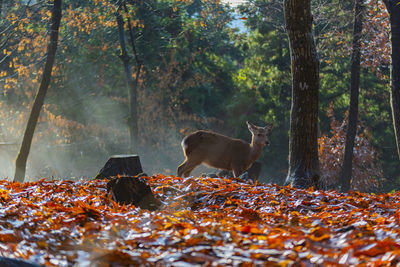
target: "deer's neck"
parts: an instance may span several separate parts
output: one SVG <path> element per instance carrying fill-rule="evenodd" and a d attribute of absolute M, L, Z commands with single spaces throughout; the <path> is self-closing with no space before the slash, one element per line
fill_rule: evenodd
<path fill-rule="evenodd" d="M 250 152 L 249 159 L 251 164 L 259 158 L 262 152 L 263 145 L 259 144 L 255 144 L 254 141 L 253 139 L 250 145 Z"/>

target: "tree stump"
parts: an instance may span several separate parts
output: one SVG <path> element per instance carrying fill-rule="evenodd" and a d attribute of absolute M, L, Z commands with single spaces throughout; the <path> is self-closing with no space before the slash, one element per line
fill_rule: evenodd
<path fill-rule="evenodd" d="M 107 186 L 107 192 L 112 195 L 114 201 L 120 204 L 132 204 L 143 209 L 154 210 L 158 208 L 161 204 L 161 202 L 155 198 L 149 186 L 144 179 L 141 179 L 142 176 L 147 176 L 143 172 L 139 156 L 135 155 L 115 155 L 110 157 L 104 166 L 96 176 L 95 179 L 109 179 Z"/>
<path fill-rule="evenodd" d="M 152 192 L 150 187 L 145 180 L 140 178 L 145 175 L 144 174 L 133 177 L 131 176 L 124 176 L 112 178 L 107 184 L 107 192 L 112 194 L 112 199 L 120 204 L 132 204 L 138 207 L 152 211 L 157 209 L 161 204 L 161 202 L 155 198 Z"/>
<path fill-rule="evenodd" d="M 111 156 L 104 166 L 96 176 L 95 179 L 110 179 L 114 177 L 121 176 L 135 176 L 143 172 L 139 156 L 137 155 L 132 155 L 126 154 L 128 155 L 117 155 Z"/>

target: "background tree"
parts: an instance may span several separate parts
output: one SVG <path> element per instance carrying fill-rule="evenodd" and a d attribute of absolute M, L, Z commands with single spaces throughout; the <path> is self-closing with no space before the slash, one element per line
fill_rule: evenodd
<path fill-rule="evenodd" d="M 126 4 L 121 2 L 120 2 L 116 12 L 116 17 L 118 28 L 118 32 L 121 50 L 119 57 L 123 63 L 126 79 L 128 85 L 129 91 L 129 104 L 130 116 L 128 120 L 128 125 L 130 136 L 129 141 L 130 139 L 130 153 L 134 152 L 138 153 L 138 124 L 137 89 L 140 71 L 141 69 L 141 64 L 137 56 L 136 50 L 135 46 L 131 27 L 130 18 L 128 17 L 128 28 L 130 35 L 131 45 L 133 50 L 135 54 L 136 64 L 136 74 L 134 80 L 131 72 L 130 62 L 130 58 L 127 53 L 125 38 L 125 34 L 124 23 L 121 13 L 124 7 L 127 12 Z"/>
<path fill-rule="evenodd" d="M 263 174 L 270 181 L 281 184 L 287 174 L 287 160 L 290 99 L 290 61 L 285 31 L 282 2 L 271 0 L 254 0 L 240 8 L 241 15 L 248 30 L 248 36 L 237 38 L 237 44 L 241 49 L 243 64 L 235 77 L 235 84 L 239 87 L 227 108 L 234 114 L 226 121 L 233 125 L 238 118 L 250 116 L 256 120 L 273 121 L 276 126 L 272 134 L 271 143 L 261 158 Z M 337 188 L 340 184 L 341 157 L 339 167 L 334 159 L 339 154 L 343 156 L 343 146 L 336 142 L 326 143 L 327 138 L 337 137 L 341 140 L 346 137 L 332 133 L 331 120 L 325 114 L 330 112 L 332 102 L 338 122 L 344 120 L 350 97 L 346 93 L 350 85 L 350 62 L 352 43 L 352 24 L 347 23 L 355 16 L 352 2 L 334 1 L 312 1 L 314 24 L 314 33 L 318 54 L 320 58 L 320 74 L 319 125 L 320 129 L 319 144 L 326 144 L 319 155 L 323 163 L 320 167 L 323 180 L 328 182 L 330 188 Z M 372 155 L 376 166 L 381 165 L 385 177 L 391 176 L 395 181 L 397 161 L 393 152 L 393 135 L 391 128 L 390 107 L 384 103 L 389 101 L 385 90 L 386 82 L 384 77 L 388 72 L 385 66 L 386 50 L 385 36 L 386 32 L 385 7 L 381 11 L 381 1 L 367 4 L 367 20 L 363 27 L 362 52 L 362 65 L 360 91 L 360 118 L 364 123 L 363 127 L 369 134 L 361 132 L 357 135 L 357 142 L 369 143 L 375 152 L 366 154 Z M 360 169 L 370 169 L 369 164 L 370 160 L 364 161 L 360 158 L 364 151 L 362 147 L 355 146 L 355 181 L 358 187 L 364 183 L 360 181 L 367 178 Z M 246 138 L 245 133 L 238 132 L 242 138 Z M 279 43 L 283 41 L 283 45 L 281 50 Z M 340 135 L 346 131 L 338 131 Z M 370 126 L 374 130 L 367 130 Z M 370 184 L 366 179 L 365 184 Z"/>
<path fill-rule="evenodd" d="M 398 155 L 400 160 L 400 6 L 399 1 L 395 0 L 384 0 L 387 9 L 390 16 L 391 36 L 391 42 L 392 46 L 391 59 L 392 63 L 391 74 L 391 81 L 390 85 L 391 91 L 391 103 L 393 122 L 395 132 L 397 148 Z"/>
<path fill-rule="evenodd" d="M 319 63 L 312 31 L 311 1 L 306 0 L 302 1 L 284 0 L 286 27 L 288 34 L 290 47 L 292 78 L 292 103 L 290 125 L 289 154 L 289 168 L 287 182 L 295 187 L 304 188 L 308 188 L 314 186 L 316 189 L 320 187 L 320 180 L 317 143 L 318 125 L 319 77 Z"/>
<path fill-rule="evenodd" d="M 14 181 L 23 182 L 25 176 L 26 168 L 26 164 L 36 126 L 44 101 L 48 87 L 49 87 L 53 65 L 55 60 L 55 56 L 57 48 L 58 34 L 60 24 L 61 16 L 61 0 L 54 0 L 54 3 L 52 13 L 52 24 L 50 30 L 50 38 L 47 49 L 48 53 L 46 61 L 44 68 L 42 80 L 33 104 L 31 112 L 29 117 L 19 153 L 16 159 L 16 167 L 15 172 Z"/>
<path fill-rule="evenodd" d="M 396 139 L 394 131 L 391 105 L 387 105 L 390 101 L 390 83 L 391 48 L 390 33 L 390 23 L 388 11 L 383 1 L 373 0 L 366 5 L 365 20 L 363 30 L 363 40 L 361 46 L 363 71 L 361 72 L 362 78 L 361 88 L 368 89 L 360 91 L 360 98 L 363 103 L 360 102 L 361 115 L 366 125 L 372 129 L 371 134 L 371 143 L 375 148 L 386 180 L 383 185 L 383 190 L 391 190 L 388 188 L 398 188 L 400 179 L 400 166 L 398 163 L 398 158 Z M 373 90 L 369 89 L 372 82 L 375 86 Z"/>
<path fill-rule="evenodd" d="M 363 0 L 356 0 L 355 3 L 354 13 L 353 40 L 351 60 L 351 70 L 350 101 L 348 125 L 346 135 L 346 140 L 344 156 L 341 175 L 341 187 L 342 191 L 346 192 L 350 189 L 350 185 L 352 174 L 352 166 L 354 142 L 357 130 L 358 108 L 359 89 L 360 79 L 360 72 L 361 52 L 360 50 L 363 19 Z"/>

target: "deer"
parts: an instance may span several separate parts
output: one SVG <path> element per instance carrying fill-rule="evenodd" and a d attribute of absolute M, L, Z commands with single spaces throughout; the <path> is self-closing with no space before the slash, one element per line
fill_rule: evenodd
<path fill-rule="evenodd" d="M 273 128 L 273 124 L 268 124 L 264 127 L 257 126 L 247 121 L 248 128 L 252 136 L 250 144 L 242 140 L 229 137 L 215 132 L 204 130 L 199 130 L 184 137 L 181 143 L 185 158 L 184 162 L 177 168 L 177 176 L 182 177 L 188 177 L 193 170 L 200 164 L 205 164 L 212 167 L 233 172 L 234 177 L 238 177 L 252 165 L 260 156 L 264 146 L 269 145 L 269 141 L 268 136 Z"/>

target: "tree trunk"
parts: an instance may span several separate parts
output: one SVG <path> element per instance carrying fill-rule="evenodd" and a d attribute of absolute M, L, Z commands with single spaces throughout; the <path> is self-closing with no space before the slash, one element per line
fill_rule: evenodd
<path fill-rule="evenodd" d="M 137 103 L 137 90 L 138 76 L 141 68 L 138 69 L 135 82 L 133 79 L 131 72 L 131 68 L 129 63 L 130 59 L 127 53 L 125 38 L 124 31 L 124 24 L 123 19 L 120 13 L 120 9 L 118 9 L 116 13 L 116 17 L 118 26 L 119 37 L 121 49 L 120 59 L 123 62 L 125 74 L 130 94 L 130 118 L 128 122 L 129 126 L 130 134 L 130 153 L 137 152 L 138 136 L 138 126 Z"/>
<path fill-rule="evenodd" d="M 351 76 L 350 99 L 349 113 L 344 156 L 340 180 L 341 182 L 341 190 L 346 193 L 350 188 L 352 173 L 352 165 L 354 142 L 357 130 L 358 106 L 359 89 L 360 79 L 360 41 L 362 32 L 363 18 L 363 0 L 355 0 L 355 7 L 353 31 L 353 44 L 351 62 Z"/>
<path fill-rule="evenodd" d="M 313 187 L 317 190 L 320 186 L 320 179 L 317 142 L 318 126 L 319 81 L 319 62 L 314 42 L 312 30 L 312 26 L 311 5 L 310 0 L 285 0 L 284 3 L 286 27 L 289 39 L 291 59 L 292 83 L 292 97 L 290 127 L 289 150 L 289 168 L 286 183 L 298 188 L 306 188 Z"/>
<path fill-rule="evenodd" d="M 130 42 L 137 66 L 136 70 L 135 85 L 135 94 L 137 94 L 137 89 L 140 73 L 142 66 L 142 62 L 139 58 L 135 43 L 135 40 L 132 27 L 131 22 L 129 15 L 128 9 L 126 5 L 126 3 L 124 3 L 124 10 L 128 17 L 127 21 L 128 25 L 128 29 L 130 38 Z"/>
<path fill-rule="evenodd" d="M 131 115 L 134 119 L 135 120 L 132 127 L 135 127 L 136 130 L 135 135 L 135 140 L 138 140 L 138 124 L 137 103 L 137 91 L 140 74 L 142 66 L 142 64 L 141 60 L 140 60 L 136 49 L 135 40 L 133 32 L 130 18 L 128 10 L 128 9 L 125 2 L 123 6 L 128 19 L 127 18 L 129 37 L 132 50 L 135 58 L 136 64 L 136 73 L 135 78 L 132 85 L 131 83 L 130 105 Z"/>
<path fill-rule="evenodd" d="M 400 160 L 400 5 L 398 0 L 384 0 L 387 9 L 390 16 L 391 32 L 392 51 L 391 58 L 392 63 L 391 74 L 391 101 L 392 115 L 395 133 L 398 155 Z"/>
<path fill-rule="evenodd" d="M 23 138 L 21 146 L 20 151 L 16 159 L 16 168 L 15 172 L 14 181 L 23 182 L 25 176 L 27 159 L 29 154 L 33 136 L 35 129 L 44 101 L 50 82 L 52 69 L 54 64 L 58 38 L 59 28 L 61 17 L 61 0 L 54 0 L 54 4 L 52 12 L 52 17 L 51 19 L 52 23 L 50 31 L 50 40 L 48 44 L 48 52 L 46 61 L 40 86 L 36 95 L 26 128 Z"/>

